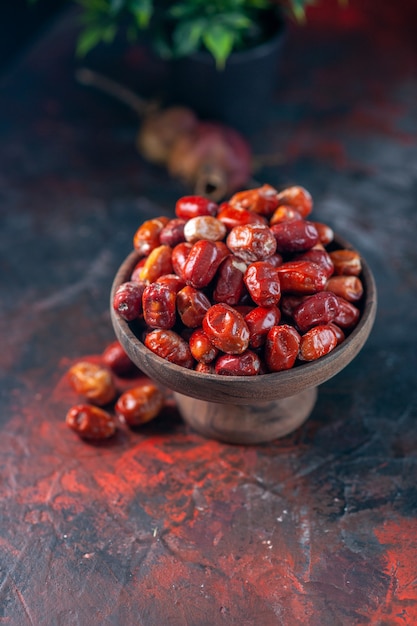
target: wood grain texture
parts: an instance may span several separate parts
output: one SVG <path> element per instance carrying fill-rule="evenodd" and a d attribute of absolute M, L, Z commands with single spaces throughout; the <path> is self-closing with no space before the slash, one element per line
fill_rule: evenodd
<path fill-rule="evenodd" d="M 294 396 L 266 402 L 258 402 L 245 405 L 224 404 L 197 399 L 175 393 L 175 397 L 178 408 L 184 420 L 203 436 L 234 444 L 255 444 L 268 442 L 287 435 L 295 430 L 309 417 L 317 398 L 317 387 L 310 387 Z"/>

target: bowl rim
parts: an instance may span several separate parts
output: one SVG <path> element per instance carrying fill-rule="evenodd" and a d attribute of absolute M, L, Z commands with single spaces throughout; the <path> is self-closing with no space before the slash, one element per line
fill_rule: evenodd
<path fill-rule="evenodd" d="M 172 363 L 160 357 L 147 348 L 132 329 L 132 325 L 115 312 L 112 305 L 116 289 L 124 282 L 129 280 L 134 267 L 141 257 L 134 249 L 125 259 L 119 267 L 112 283 L 110 298 L 111 319 L 116 336 L 130 357 L 144 373 L 173 391 L 196 398 L 211 401 L 239 404 L 247 404 L 253 400 L 262 401 L 269 401 L 294 395 L 305 389 L 319 385 L 336 375 L 359 353 L 371 332 L 376 315 L 377 305 L 377 292 L 375 280 L 369 265 L 361 255 L 362 268 L 361 277 L 364 289 L 362 300 L 361 316 L 357 324 L 344 341 L 328 354 L 314 361 L 302 363 L 288 370 L 261 374 L 254 376 L 221 376 L 217 374 L 201 373 Z M 344 248 L 359 251 L 352 244 L 336 234 L 334 238 L 335 249 Z"/>

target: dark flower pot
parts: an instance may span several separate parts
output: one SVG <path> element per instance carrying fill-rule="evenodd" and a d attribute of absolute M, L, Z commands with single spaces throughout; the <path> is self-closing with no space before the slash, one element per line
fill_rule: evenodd
<path fill-rule="evenodd" d="M 190 107 L 203 119 L 217 120 L 233 126 L 241 131 L 254 130 L 264 122 L 264 117 L 268 109 L 273 91 L 277 84 L 277 74 L 286 31 L 284 21 L 277 20 L 275 32 L 269 39 L 249 49 L 232 53 L 223 70 L 216 69 L 213 57 L 206 51 L 196 53 L 192 56 L 170 62 L 168 85 L 170 103 L 183 104 Z"/>

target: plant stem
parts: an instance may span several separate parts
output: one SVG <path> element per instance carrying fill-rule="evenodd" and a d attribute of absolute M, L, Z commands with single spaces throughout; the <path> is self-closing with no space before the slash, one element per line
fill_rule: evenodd
<path fill-rule="evenodd" d="M 131 109 L 137 113 L 139 117 L 143 117 L 153 110 L 159 107 L 155 102 L 146 100 L 138 95 L 128 88 L 113 80 L 87 68 L 83 67 L 76 70 L 75 76 L 80 83 L 86 86 L 91 86 L 97 88 L 105 93 L 114 97 L 125 104 Z"/>

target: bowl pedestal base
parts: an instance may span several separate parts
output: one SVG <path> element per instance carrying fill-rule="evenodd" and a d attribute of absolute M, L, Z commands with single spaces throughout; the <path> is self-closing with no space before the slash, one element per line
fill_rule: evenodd
<path fill-rule="evenodd" d="M 238 444 L 254 444 L 268 442 L 291 433 L 307 420 L 315 404 L 317 396 L 317 386 L 306 389 L 294 396 L 263 402 L 255 402 L 248 404 L 224 404 L 197 399 L 175 392 L 174 394 L 178 408 L 184 420 L 195 430 L 206 437 L 216 439 L 224 442 Z"/>

